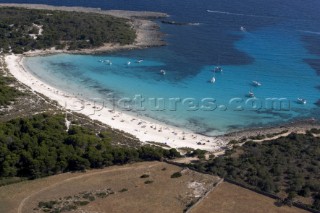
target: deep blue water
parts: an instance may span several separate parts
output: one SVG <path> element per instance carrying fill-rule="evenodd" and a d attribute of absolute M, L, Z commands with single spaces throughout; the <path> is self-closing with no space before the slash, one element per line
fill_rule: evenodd
<path fill-rule="evenodd" d="M 201 26 L 177 26 L 161 24 L 161 30 L 165 32 L 168 46 L 144 50 L 126 51 L 110 55 L 89 56 L 61 55 L 31 58 L 26 63 L 37 75 L 50 83 L 75 93 L 82 93 L 88 97 L 98 97 L 106 99 L 111 91 L 118 97 L 133 97 L 139 93 L 144 97 L 165 98 L 195 98 L 198 102 L 205 98 L 215 98 L 217 107 L 214 111 L 196 110 L 187 110 L 186 103 L 178 105 L 178 111 L 171 111 L 169 104 L 164 111 L 154 111 L 150 105 L 146 106 L 147 110 L 138 112 L 154 118 L 210 135 L 242 128 L 272 125 L 307 117 L 320 117 L 320 108 L 315 104 L 319 99 L 320 75 L 320 2 L 316 0 L 277 1 L 273 0 L 215 1 L 171 1 L 167 0 L 151 1 L 144 0 L 128 1 L 119 0 L 103 1 L 65 1 L 11 1 L 19 3 L 41 3 L 57 5 L 98 7 L 106 9 L 144 10 L 165 12 L 171 15 L 170 20 L 185 22 L 200 22 Z M 242 98 L 245 102 L 250 89 L 264 106 L 259 110 L 252 109 L 250 101 L 247 105 L 240 103 L 245 109 L 241 111 L 235 109 L 238 104 L 228 102 L 233 98 Z M 267 98 L 285 98 L 283 110 L 271 109 Z M 223 73 L 214 73 L 210 71 L 218 64 L 224 67 Z M 306 105 L 295 103 L 299 96 L 308 100 Z M 114 65 L 110 66 L 97 62 L 101 60 L 112 60 Z M 250 84 L 255 79 L 263 85 L 257 89 Z M 161 68 L 167 71 L 165 76 L 158 75 Z M 207 83 L 214 75 L 217 81 L 213 84 Z M 133 63 L 139 58 L 145 59 L 141 64 Z M 247 32 L 242 32 L 239 26 L 245 26 Z M 131 66 L 126 65 L 127 61 L 132 61 Z"/>

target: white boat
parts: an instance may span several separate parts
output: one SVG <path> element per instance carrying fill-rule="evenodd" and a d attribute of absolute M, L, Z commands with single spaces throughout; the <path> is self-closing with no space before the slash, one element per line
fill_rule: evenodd
<path fill-rule="evenodd" d="M 251 98 L 256 96 L 254 94 L 251 90 L 250 92 L 249 90 L 248 97 L 252 97 Z"/>
<path fill-rule="evenodd" d="M 246 32 L 246 28 L 243 26 L 241 26 L 240 29 L 242 32 Z"/>
<path fill-rule="evenodd" d="M 220 66 L 216 66 L 214 69 L 214 72 L 222 72 L 223 70 Z"/>
<path fill-rule="evenodd" d="M 306 104 L 307 103 L 306 99 L 298 98 L 297 101 L 299 104 Z"/>
<path fill-rule="evenodd" d="M 255 86 L 261 86 L 262 84 L 260 82 L 256 81 L 252 81 L 252 84 Z"/>
<path fill-rule="evenodd" d="M 128 67 L 131 63 L 129 60 L 127 63 Z"/>
<path fill-rule="evenodd" d="M 215 77 L 211 77 L 213 78 L 209 81 L 212 83 L 215 83 L 216 80 Z"/>
<path fill-rule="evenodd" d="M 166 75 L 166 71 L 162 69 L 161 71 L 160 69 L 160 74 L 165 75 Z"/>
<path fill-rule="evenodd" d="M 108 65 L 112 65 L 112 62 L 110 60 L 106 60 L 105 63 Z"/>
<path fill-rule="evenodd" d="M 136 63 L 140 63 L 144 61 L 141 59 L 136 61 L 138 62 Z"/>

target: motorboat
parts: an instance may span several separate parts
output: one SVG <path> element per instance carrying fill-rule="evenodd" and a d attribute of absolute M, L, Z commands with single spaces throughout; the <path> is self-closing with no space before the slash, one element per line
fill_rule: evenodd
<path fill-rule="evenodd" d="M 214 69 L 214 72 L 222 72 L 223 70 L 220 66 L 216 66 Z"/>
<path fill-rule="evenodd" d="M 255 86 L 261 86 L 262 84 L 260 82 L 256 81 L 252 81 L 252 84 Z"/>
<path fill-rule="evenodd" d="M 301 98 L 297 98 L 297 102 L 300 104 L 306 104 L 307 103 L 306 99 Z"/>
<path fill-rule="evenodd" d="M 254 97 L 255 97 L 254 93 L 251 91 L 249 91 L 248 96 L 249 97 L 253 98 Z"/>
<path fill-rule="evenodd" d="M 108 65 L 112 65 L 112 62 L 110 60 L 106 60 L 105 63 Z"/>

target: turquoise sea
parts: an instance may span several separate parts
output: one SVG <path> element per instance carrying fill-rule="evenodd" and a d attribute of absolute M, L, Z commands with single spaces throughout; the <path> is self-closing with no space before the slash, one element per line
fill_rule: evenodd
<path fill-rule="evenodd" d="M 168 20 L 187 22 L 199 22 L 200 26 L 179 26 L 160 24 L 161 30 L 167 34 L 166 39 L 169 46 L 99 55 L 69 55 L 65 54 L 28 58 L 25 63 L 35 75 L 52 85 L 75 94 L 80 94 L 88 99 L 104 100 L 111 107 L 111 96 L 115 99 L 115 107 L 128 113 L 139 114 L 208 135 L 215 135 L 246 128 L 279 125 L 296 120 L 308 118 L 320 118 L 320 107 L 316 104 L 320 98 L 320 13 L 319 15 L 320 3 L 315 0 L 299 1 L 271 1 L 265 2 L 261 0 L 229 1 L 174 1 L 165 0 L 153 1 L 140 0 L 134 1 L 99 1 L 89 2 L 68 0 L 63 2 L 64 5 L 88 6 L 111 9 L 149 10 L 167 12 L 172 16 Z M 224 72 L 218 73 L 211 72 L 219 64 Z M 30 3 L 49 3 L 46 1 L 14 1 Z M 297 98 L 304 98 L 308 103 L 302 104 L 297 102 Z M 262 85 L 258 87 L 253 85 L 251 81 L 259 81 Z M 250 90 L 256 95 L 254 99 L 247 96 Z M 61 5 L 61 1 L 49 1 L 50 4 Z M 112 61 L 112 65 L 99 62 L 102 60 Z M 165 70 L 166 75 L 161 75 L 159 70 Z M 209 83 L 213 76 L 216 80 L 215 83 Z M 154 106 L 156 98 L 159 108 Z M 239 30 L 242 25 L 246 30 Z M 136 63 L 140 59 L 144 60 L 140 63 Z"/>

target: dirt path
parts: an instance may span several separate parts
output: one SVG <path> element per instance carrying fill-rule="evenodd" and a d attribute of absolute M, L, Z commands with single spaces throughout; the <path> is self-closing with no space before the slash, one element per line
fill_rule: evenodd
<path fill-rule="evenodd" d="M 251 140 L 254 142 L 261 143 L 267 141 L 275 140 L 280 138 L 281 137 L 286 137 L 292 133 L 302 134 L 306 134 L 306 132 L 304 131 L 290 131 L 292 132 L 288 132 L 283 134 L 277 135 L 273 137 L 263 139 L 259 140 Z M 313 134 L 314 137 L 320 137 L 320 134 Z"/>
<path fill-rule="evenodd" d="M 31 198 L 36 195 L 45 191 L 53 188 L 62 184 L 72 181 L 77 180 L 82 178 L 91 176 L 96 175 L 112 172 L 117 171 L 122 171 L 132 169 L 137 169 L 144 168 L 147 166 L 143 165 L 138 166 L 133 168 L 133 167 L 116 168 L 108 170 L 89 173 L 66 179 L 61 182 L 53 184 L 38 191 L 31 194 L 23 199 L 20 203 L 18 207 L 17 213 L 23 213 L 23 208 L 30 198 Z M 161 164 L 160 162 L 156 162 L 151 165 L 147 167 L 150 168 L 151 168 L 160 164 Z"/>
<path fill-rule="evenodd" d="M 280 138 L 281 137 L 286 137 L 292 133 L 294 133 L 294 131 L 290 132 L 289 132 L 277 135 L 272 137 L 259 140 L 251 140 L 254 142 L 261 143 L 267 141 L 275 140 Z M 302 131 L 301 134 L 304 134 Z"/>

